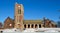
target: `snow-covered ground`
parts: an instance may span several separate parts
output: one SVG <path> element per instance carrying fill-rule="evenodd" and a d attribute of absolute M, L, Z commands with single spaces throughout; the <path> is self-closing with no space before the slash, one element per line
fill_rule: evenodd
<path fill-rule="evenodd" d="M 18 31 L 20 32 L 20 29 L 12 28 L 14 29 L 5 29 L 1 31 L 6 32 L 17 32 L 15 31 L 19 32 Z"/>
<path fill-rule="evenodd" d="M 43 33 L 41 32 L 42 30 L 43 32 L 44 33 L 49 32 L 51 32 L 60 33 L 59 30 L 60 32 L 60 28 L 40 28 L 36 29 L 30 28 L 28 30 L 28 28 L 25 30 L 24 30 L 21 32 L 20 29 L 12 28 L 14 29 L 7 29 L 1 30 L 4 32 L 2 33 L 30 33 L 28 32 L 33 33 Z M 37 31 L 39 32 L 36 32 Z"/>
<path fill-rule="evenodd" d="M 37 29 L 36 30 L 36 31 L 40 31 L 41 33 L 41 31 L 46 32 L 60 32 L 60 28 L 39 28 Z"/>
<path fill-rule="evenodd" d="M 35 32 L 35 29 L 31 28 L 28 29 L 28 28 L 22 32 Z"/>

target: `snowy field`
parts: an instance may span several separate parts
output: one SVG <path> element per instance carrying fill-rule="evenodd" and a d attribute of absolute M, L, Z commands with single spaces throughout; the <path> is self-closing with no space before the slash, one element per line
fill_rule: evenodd
<path fill-rule="evenodd" d="M 2 32 L 3 33 L 60 33 L 60 32 Z M 1 33 L 1 32 L 0 32 L 0 33 Z"/>
<path fill-rule="evenodd" d="M 0 32 L 1 33 L 60 33 L 60 28 L 44 28 L 34 29 L 32 28 L 24 30 L 21 32 L 20 29 L 12 28 L 14 29 L 6 29 L 2 30 L 4 32 L 1 32 L 1 29 Z M 37 31 L 39 32 L 36 32 Z"/>

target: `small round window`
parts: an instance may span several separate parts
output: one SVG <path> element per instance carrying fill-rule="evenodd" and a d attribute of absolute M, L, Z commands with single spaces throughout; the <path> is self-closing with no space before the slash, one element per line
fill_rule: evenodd
<path fill-rule="evenodd" d="M 12 24 L 9 24 L 9 26 L 12 26 Z"/>

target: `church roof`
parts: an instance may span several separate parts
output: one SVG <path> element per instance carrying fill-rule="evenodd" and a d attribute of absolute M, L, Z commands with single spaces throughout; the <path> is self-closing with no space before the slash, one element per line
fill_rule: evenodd
<path fill-rule="evenodd" d="M 5 24 L 5 21 L 9 20 L 12 21 L 14 20 L 9 17 L 7 17 L 4 22 Z"/>
<path fill-rule="evenodd" d="M 22 23 L 27 24 L 41 24 L 42 22 L 42 20 L 24 20 L 24 22 Z"/>

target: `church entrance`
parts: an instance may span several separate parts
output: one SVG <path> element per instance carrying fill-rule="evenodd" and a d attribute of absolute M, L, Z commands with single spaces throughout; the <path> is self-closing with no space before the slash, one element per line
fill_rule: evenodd
<path fill-rule="evenodd" d="M 18 30 L 21 26 L 22 25 L 18 24 L 18 28 L 17 28 Z"/>

